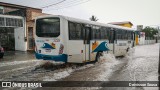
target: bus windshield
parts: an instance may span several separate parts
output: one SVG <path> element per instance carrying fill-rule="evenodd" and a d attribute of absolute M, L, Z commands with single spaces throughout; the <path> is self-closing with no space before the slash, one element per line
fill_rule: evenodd
<path fill-rule="evenodd" d="M 37 19 L 36 24 L 36 35 L 39 37 L 58 37 L 60 34 L 60 19 L 58 18 L 40 18 L 42 19 Z"/>

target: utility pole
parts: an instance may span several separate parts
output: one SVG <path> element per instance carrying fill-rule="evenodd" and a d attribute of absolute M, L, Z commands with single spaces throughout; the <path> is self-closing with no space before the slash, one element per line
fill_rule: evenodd
<path fill-rule="evenodd" d="M 160 43 L 158 42 L 159 44 L 159 61 L 158 70 L 158 74 L 159 86 L 159 90 L 160 90 Z M 160 39 L 160 30 L 158 25 L 158 40 Z"/>

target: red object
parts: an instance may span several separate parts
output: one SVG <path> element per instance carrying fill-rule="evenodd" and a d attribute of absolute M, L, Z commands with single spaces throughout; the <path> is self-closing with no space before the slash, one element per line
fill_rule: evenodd
<path fill-rule="evenodd" d="M 83 53 L 83 50 L 81 50 L 81 53 Z"/>
<path fill-rule="evenodd" d="M 4 48 L 1 48 L 1 52 L 4 52 Z"/>
<path fill-rule="evenodd" d="M 59 54 L 61 54 L 63 53 L 64 46 L 62 44 L 60 45 Z"/>

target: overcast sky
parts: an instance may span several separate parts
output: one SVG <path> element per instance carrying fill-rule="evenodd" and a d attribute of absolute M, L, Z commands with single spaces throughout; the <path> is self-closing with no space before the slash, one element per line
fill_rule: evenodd
<path fill-rule="evenodd" d="M 33 7 L 40 8 L 44 7 L 46 8 L 43 8 L 43 13 L 56 14 L 79 18 L 88 20 L 91 15 L 95 15 L 99 20 L 98 22 L 106 23 L 113 22 L 126 21 L 130 21 L 135 25 L 160 25 L 160 0 L 88 0 L 90 1 L 86 0 L 0 0 L 0 2 L 5 2 L 10 3 L 23 5 Z M 45 7 L 45 6 L 51 5 L 52 3 L 53 5 L 49 7 Z"/>

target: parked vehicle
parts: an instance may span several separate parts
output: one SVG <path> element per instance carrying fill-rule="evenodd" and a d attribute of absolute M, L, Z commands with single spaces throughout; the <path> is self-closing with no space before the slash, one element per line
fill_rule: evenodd
<path fill-rule="evenodd" d="M 0 58 L 3 58 L 4 54 L 4 49 L 0 44 Z"/>

